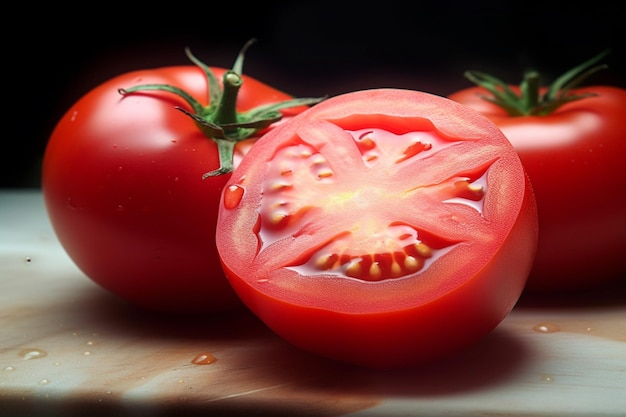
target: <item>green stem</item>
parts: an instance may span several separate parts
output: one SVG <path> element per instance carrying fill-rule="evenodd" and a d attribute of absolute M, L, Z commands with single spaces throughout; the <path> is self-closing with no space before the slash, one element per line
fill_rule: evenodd
<path fill-rule="evenodd" d="M 216 124 L 221 125 L 238 123 L 236 108 L 238 93 L 242 85 L 242 79 L 240 75 L 232 71 L 227 71 L 223 77 L 223 91 L 217 107 L 212 121 Z"/>
<path fill-rule="evenodd" d="M 540 86 L 540 79 L 539 74 L 535 71 L 528 71 L 525 75 L 520 87 L 521 95 L 523 102 L 520 109 L 523 115 L 528 115 L 529 110 L 537 107 L 540 102 L 540 96 L 539 92 Z"/>

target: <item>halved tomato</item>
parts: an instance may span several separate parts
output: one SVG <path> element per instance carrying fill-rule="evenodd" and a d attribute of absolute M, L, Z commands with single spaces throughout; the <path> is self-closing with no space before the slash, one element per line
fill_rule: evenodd
<path fill-rule="evenodd" d="M 276 333 L 304 350 L 334 359 L 368 367 L 385 369 L 416 365 L 452 354 L 486 335 L 504 319 L 519 298 L 533 262 L 537 240 L 537 218 L 533 191 L 515 150 L 493 123 L 477 112 L 445 98 L 421 92 L 395 89 L 375 89 L 338 95 L 312 107 L 261 138 L 236 169 L 224 189 L 218 219 L 216 244 L 228 279 L 243 302 Z"/>

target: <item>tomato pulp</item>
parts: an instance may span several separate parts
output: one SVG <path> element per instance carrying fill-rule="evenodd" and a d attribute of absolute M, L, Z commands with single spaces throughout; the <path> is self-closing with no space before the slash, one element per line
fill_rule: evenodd
<path fill-rule="evenodd" d="M 411 90 L 377 89 L 350 93 L 330 98 L 298 115 L 261 138 L 241 162 L 225 186 L 219 211 L 216 243 L 226 275 L 241 300 L 276 333 L 302 349 L 325 357 L 373 368 L 388 369 L 420 364 L 452 354 L 487 334 L 510 312 L 522 291 L 534 257 L 537 237 L 537 221 L 533 191 L 515 150 L 492 122 L 477 112 L 445 98 Z"/>

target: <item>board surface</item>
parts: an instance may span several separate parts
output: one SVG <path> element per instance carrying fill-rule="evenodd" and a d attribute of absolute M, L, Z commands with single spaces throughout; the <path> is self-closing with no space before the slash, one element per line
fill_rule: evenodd
<path fill-rule="evenodd" d="M 389 372 L 371 371 L 328 361 L 305 353 L 284 342 L 246 310 L 214 317 L 169 317 L 135 309 L 94 284 L 77 269 L 60 246 L 50 226 L 39 190 L 0 190 L 0 416 L 142 416 L 195 415 L 404 416 L 487 416 L 622 416 L 626 406 L 626 285 L 620 285 L 602 293 L 543 299 L 522 298 L 510 315 L 489 336 L 458 356 L 418 369 Z M 217 360 L 209 364 L 193 364 L 201 355 L 211 355 Z"/>

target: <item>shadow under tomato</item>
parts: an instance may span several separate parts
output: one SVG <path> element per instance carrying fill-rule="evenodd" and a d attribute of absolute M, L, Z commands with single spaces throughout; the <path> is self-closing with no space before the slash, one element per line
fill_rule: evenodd
<path fill-rule="evenodd" d="M 386 398 L 391 397 L 411 397 L 415 398 L 441 396 L 482 390 L 491 386 L 496 386 L 513 377 L 518 370 L 522 368 L 530 356 L 527 346 L 510 332 L 502 329 L 497 329 L 479 342 L 455 355 L 427 365 L 410 369 L 387 371 L 378 371 L 337 364 L 327 370 L 323 383 L 328 391 L 339 390 L 357 395 Z"/>
<path fill-rule="evenodd" d="M 531 293 L 523 293 L 515 308 L 542 308 L 564 310 L 572 308 L 591 307 L 600 307 L 621 306 L 626 305 L 626 275 L 619 280 L 593 290 L 569 292 Z"/>
<path fill-rule="evenodd" d="M 305 352 L 282 340 L 246 309 L 214 315 L 192 316 L 179 316 L 156 313 L 139 309 L 100 289 L 85 292 L 82 305 L 76 306 L 85 322 L 97 322 L 114 330 L 117 337 L 128 336 L 159 340 L 177 339 L 184 343 L 197 343 L 224 347 L 246 345 L 248 349 L 239 349 L 237 354 L 229 357 L 231 368 L 256 368 L 257 378 L 272 379 L 271 384 L 298 381 L 296 385 L 301 389 L 323 392 L 341 391 L 364 396 L 424 396 L 441 395 L 475 390 L 497 385 L 511 377 L 518 369 L 522 368 L 530 353 L 523 340 L 508 330 L 499 327 L 478 342 L 456 355 L 428 365 L 411 369 L 388 371 L 371 370 L 329 360 Z"/>
<path fill-rule="evenodd" d="M 147 339 L 153 338 L 163 340 L 177 339 L 194 340 L 225 339 L 240 339 L 253 338 L 267 335 L 272 333 L 255 316 L 243 307 L 231 311 L 209 314 L 173 314 L 149 310 L 138 307 L 101 288 L 95 286 L 84 291 L 81 297 L 80 305 L 72 306 L 81 311 L 81 319 L 86 323 L 97 323 L 114 329 L 114 334 L 118 337 L 132 336 Z"/>

